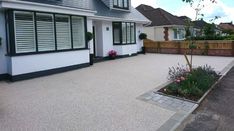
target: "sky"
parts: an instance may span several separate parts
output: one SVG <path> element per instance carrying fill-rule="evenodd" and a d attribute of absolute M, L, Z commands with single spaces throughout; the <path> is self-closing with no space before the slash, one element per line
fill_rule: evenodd
<path fill-rule="evenodd" d="M 210 0 L 204 0 L 204 2 L 200 5 L 204 5 L 204 8 L 201 8 L 200 14 L 204 14 L 204 16 L 198 16 L 198 18 L 202 18 L 206 21 L 211 23 L 210 19 L 211 20 L 216 16 L 220 17 L 220 18 L 214 21 L 211 22 L 213 22 L 217 24 L 221 22 L 229 22 L 233 21 L 234 24 L 234 0 L 215 0 L 218 2 L 214 3 L 210 2 Z M 191 8 L 190 4 L 182 2 L 182 0 L 132 0 L 132 4 L 135 8 L 136 7 L 141 4 L 144 4 L 152 6 L 155 8 L 159 8 L 159 7 L 169 12 L 174 15 L 181 16 L 187 16 L 194 20 L 195 20 L 196 16 L 196 12 L 195 9 L 197 6 L 197 1 L 199 0 L 194 0 L 195 2 L 192 7 Z"/>

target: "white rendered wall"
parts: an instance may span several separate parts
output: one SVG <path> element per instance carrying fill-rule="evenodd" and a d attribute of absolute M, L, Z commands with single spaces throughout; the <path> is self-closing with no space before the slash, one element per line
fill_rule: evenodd
<path fill-rule="evenodd" d="M 94 22 L 95 30 L 95 41 L 96 39 L 95 43 L 96 51 L 96 55 L 102 57 L 103 55 L 103 39 L 102 26 L 102 22 L 100 21 L 96 21 Z"/>
<path fill-rule="evenodd" d="M 11 73 L 9 73 L 13 76 L 22 74 L 35 72 L 64 67 L 82 64 L 85 63 L 89 63 L 89 50 L 80 50 L 76 51 L 72 51 L 53 53 L 43 54 L 29 55 L 23 56 L 19 56 L 11 57 L 11 66 L 12 64 Z"/>
<path fill-rule="evenodd" d="M 162 27 L 155 27 L 155 41 L 165 41 L 164 35 L 165 36 L 164 32 L 164 28 Z"/>
<path fill-rule="evenodd" d="M 143 40 L 141 40 L 139 39 L 139 35 L 142 33 L 144 33 L 144 29 L 142 24 L 136 24 L 136 37 L 137 51 L 136 49 L 135 53 L 142 51 L 143 44 Z"/>
<path fill-rule="evenodd" d="M 6 45 L 7 45 L 6 42 L 6 36 L 5 21 L 4 13 L 1 9 L 0 12 L 0 36 L 2 39 L 2 45 L 0 45 L 0 75 L 2 74 L 6 74 L 8 71 L 7 66 L 8 68 L 7 63 L 8 61 L 6 56 L 5 56 L 7 52 Z"/>
<path fill-rule="evenodd" d="M 147 35 L 147 38 L 151 40 L 158 41 L 165 41 L 164 36 L 164 28 L 162 27 L 144 27 L 144 31 Z"/>
<path fill-rule="evenodd" d="M 105 57 L 108 56 L 108 52 L 111 50 L 113 50 L 113 37 L 112 26 L 112 22 L 110 21 L 103 21 L 102 24 L 102 28 L 103 40 L 102 44 L 103 42 L 103 54 L 101 54 Z"/>
<path fill-rule="evenodd" d="M 147 34 L 147 38 L 151 40 L 155 40 L 155 32 L 154 27 L 144 27 L 144 31 L 143 32 Z"/>

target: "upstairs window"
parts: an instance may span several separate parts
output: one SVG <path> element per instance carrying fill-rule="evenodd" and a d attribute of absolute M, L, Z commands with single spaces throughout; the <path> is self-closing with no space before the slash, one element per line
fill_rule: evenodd
<path fill-rule="evenodd" d="M 113 5 L 114 8 L 127 9 L 129 9 L 129 0 L 114 0 Z"/>

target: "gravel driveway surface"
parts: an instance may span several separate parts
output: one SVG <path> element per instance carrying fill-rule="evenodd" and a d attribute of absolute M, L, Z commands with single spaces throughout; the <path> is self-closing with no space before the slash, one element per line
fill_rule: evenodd
<path fill-rule="evenodd" d="M 175 112 L 138 100 L 137 97 L 167 81 L 168 66 L 169 67 L 178 63 L 185 64 L 184 56 L 178 55 L 146 54 L 148 55 L 140 55 L 133 57 L 97 63 L 90 67 L 73 71 L 48 76 L 34 79 L 11 83 L 12 82 L 0 82 L 0 130 L 3 131 L 155 131 L 167 121 Z M 212 65 L 219 72 L 234 59 L 230 57 L 217 57 L 195 56 L 194 61 L 195 65 L 206 64 Z"/>

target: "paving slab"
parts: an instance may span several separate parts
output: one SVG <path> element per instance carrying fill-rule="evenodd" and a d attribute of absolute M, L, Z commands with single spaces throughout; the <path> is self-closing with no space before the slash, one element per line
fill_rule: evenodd
<path fill-rule="evenodd" d="M 154 89 L 167 81 L 168 67 L 175 65 L 178 63 L 185 64 L 186 62 L 182 55 L 147 54 L 129 58 L 115 60 L 98 63 L 91 67 L 39 78 L 11 83 L 12 82 L 0 82 L 0 131 L 78 131 L 121 131 L 125 130 L 132 131 L 154 131 L 159 129 L 173 116 L 177 114 L 177 112 L 137 99 L 139 96 Z M 227 57 L 220 57 L 194 56 L 194 63 L 197 65 L 203 65 L 207 64 L 212 66 L 219 72 L 234 59 Z"/>

